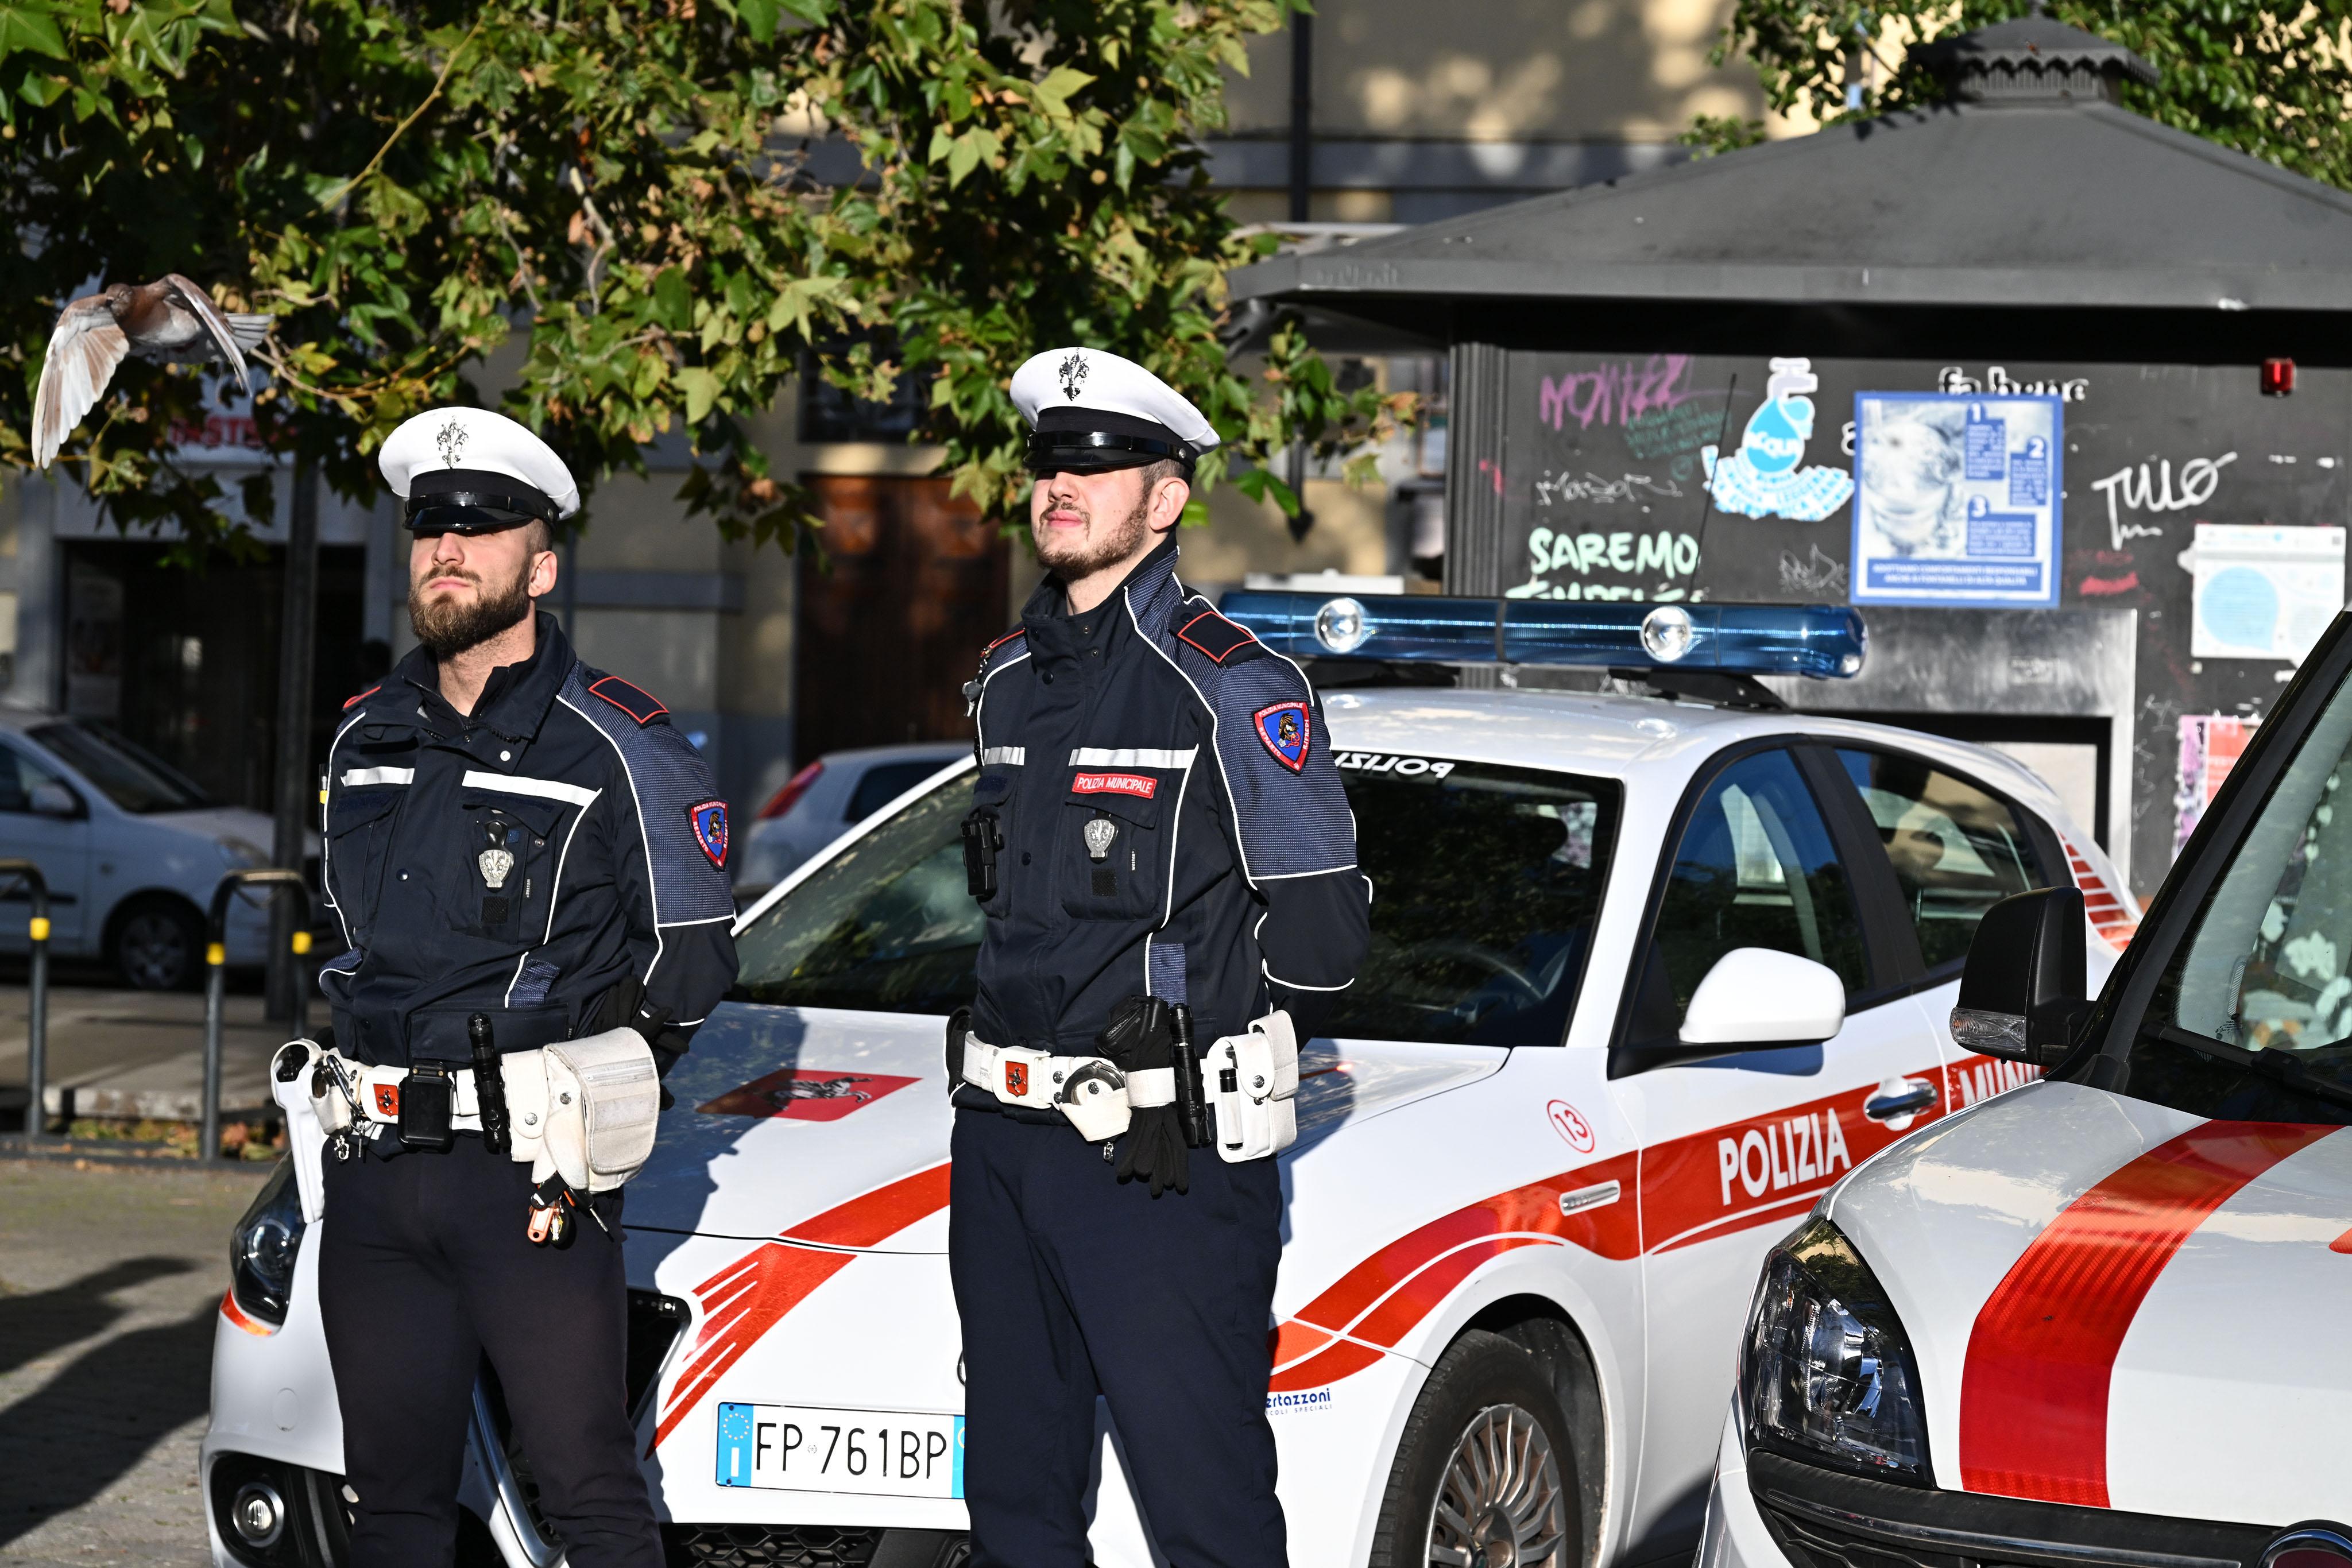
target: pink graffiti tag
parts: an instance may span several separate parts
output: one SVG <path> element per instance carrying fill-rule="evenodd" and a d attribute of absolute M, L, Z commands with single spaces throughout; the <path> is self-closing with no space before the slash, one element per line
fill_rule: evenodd
<path fill-rule="evenodd" d="M 1653 410 L 1673 410 L 1696 394 L 1688 383 L 1693 356 L 1679 354 L 1653 354 L 1638 365 L 1632 360 L 1604 364 L 1595 371 L 1542 378 L 1538 391 L 1538 419 L 1557 430 L 1564 429 L 1566 419 L 1573 415 L 1581 428 L 1589 429 L 1595 423 L 1622 425 Z"/>
<path fill-rule="evenodd" d="M 1504 494 L 1505 477 L 1500 465 L 1490 459 L 1480 459 L 1477 464 L 1477 471 L 1490 476 L 1494 492 L 1498 496 Z"/>

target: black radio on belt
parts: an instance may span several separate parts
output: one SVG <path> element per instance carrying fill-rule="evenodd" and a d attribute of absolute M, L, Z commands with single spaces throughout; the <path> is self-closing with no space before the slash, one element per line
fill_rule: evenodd
<path fill-rule="evenodd" d="M 414 1068 L 401 1082 L 397 1131 L 401 1145 L 409 1149 L 447 1153 L 454 1145 L 455 1083 L 446 1067 L 429 1063 Z"/>
<path fill-rule="evenodd" d="M 984 901 L 994 896 L 998 889 L 997 856 L 1004 843 L 996 812 L 977 809 L 961 821 L 961 828 L 969 892 L 975 899 Z"/>

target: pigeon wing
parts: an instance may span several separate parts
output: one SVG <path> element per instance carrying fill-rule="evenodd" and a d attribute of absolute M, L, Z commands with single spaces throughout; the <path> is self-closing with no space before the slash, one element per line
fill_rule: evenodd
<path fill-rule="evenodd" d="M 130 344 L 103 296 L 92 296 L 71 301 L 61 314 L 47 350 L 37 391 L 33 423 L 35 465 L 46 469 L 102 393 L 128 352 Z"/>
<path fill-rule="evenodd" d="M 265 314 L 226 313 L 225 318 L 240 350 L 249 352 L 267 340 L 274 318 Z"/>
<path fill-rule="evenodd" d="M 249 379 L 239 342 L 228 321 L 203 290 L 182 275 L 171 274 L 163 278 L 176 302 L 191 311 L 202 322 L 223 358 L 234 371 L 241 390 L 250 392 Z"/>

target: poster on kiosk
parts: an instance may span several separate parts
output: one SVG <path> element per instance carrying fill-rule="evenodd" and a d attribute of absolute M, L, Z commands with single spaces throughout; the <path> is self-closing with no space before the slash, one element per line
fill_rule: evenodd
<path fill-rule="evenodd" d="M 1852 601 L 1855 603 L 2044 609 L 2057 605 L 2063 438 L 2062 401 L 2051 396 L 1864 392 L 1855 395 Z"/>

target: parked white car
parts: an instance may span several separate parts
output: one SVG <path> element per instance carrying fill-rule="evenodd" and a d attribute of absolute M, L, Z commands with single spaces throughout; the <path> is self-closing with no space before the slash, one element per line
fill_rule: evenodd
<path fill-rule="evenodd" d="M 37 709 L 0 706 L 0 858 L 26 858 L 39 866 L 49 891 L 52 956 L 104 960 L 128 987 L 169 990 L 196 984 L 204 971 L 206 913 L 220 878 L 228 872 L 268 865 L 273 821 L 260 811 L 215 804 L 193 780 L 108 727 Z M 231 965 L 258 965 L 266 959 L 269 914 L 260 895 L 240 894 L 230 904 L 226 945 Z M 0 953 L 24 954 L 29 942 L 24 919 L 0 916 Z M 21 882 L 0 896 L 0 908 L 29 908 Z M 316 838 L 310 835 L 308 869 L 315 871 Z"/>
<path fill-rule="evenodd" d="M 2029 894 L 1989 915 L 1967 965 L 1955 1025 L 2041 1081 L 1945 1121 L 1841 1180 L 1773 1252 L 1762 1273 L 1721 1438 L 1702 1568 L 1982 1563 L 2110 1568 L 2346 1568 L 2352 1559 L 2352 1359 L 2344 1327 L 2352 1269 L 2352 822 L 2342 785 L 2352 767 L 2352 618 L 2339 615 L 2231 773 L 2104 989 L 2060 962 L 2063 894 Z"/>
<path fill-rule="evenodd" d="M 950 742 L 900 745 L 830 752 L 797 770 L 763 805 L 743 838 L 732 875 L 740 901 L 755 900 L 883 806 L 971 751 L 970 744 Z"/>
<path fill-rule="evenodd" d="M 1296 1563 L 1632 1564 L 1696 1542 L 1748 1290 L 1769 1242 L 1838 1178 L 1911 1130 L 2023 1081 L 2023 1071 L 1955 1049 L 1944 1024 L 1976 920 L 2005 894 L 2080 883 L 2117 931 L 2132 915 L 2111 867 L 2035 777 L 1991 750 L 1830 717 L 1633 696 L 1485 690 L 1344 688 L 1324 705 L 1374 895 L 1371 954 L 1331 1030 L 1302 1053 L 1297 1144 L 1281 1156 L 1286 1214 L 1270 1403 Z M 970 997 L 982 915 L 967 894 L 958 824 L 970 807 L 970 756 L 807 864 L 739 921 L 742 981 L 668 1079 L 678 1103 L 627 1199 L 634 1409 L 675 1561 L 948 1564 L 961 1545 L 961 1336 L 949 1285 L 943 1015 Z M 223 1304 L 204 1462 L 215 1562 L 268 1568 L 340 1531 L 340 1427 L 299 1212 L 281 1176 L 237 1231 L 236 1287 Z M 506 1564 L 544 1564 L 552 1550 L 491 1381 L 484 1382 L 464 1500 Z M 1156 1560 L 1114 1435 L 1105 1429 L 1092 1547 L 1103 1568 L 1146 1568 Z M 1412 643 L 1459 660 L 1496 646 L 1495 612 L 1420 601 Z M 1859 662 L 1859 622 L 1826 611 L 1795 632 L 1836 667 Z M 1332 629 L 1370 657 L 1393 656 L 1348 619 L 1385 613 L 1359 602 Z M 2077 920 L 2086 962 L 2112 962 L 2110 937 Z M 1564 605 L 1590 620 L 1643 606 Z M 1714 655 L 1710 618 L 1684 650 Z"/>

